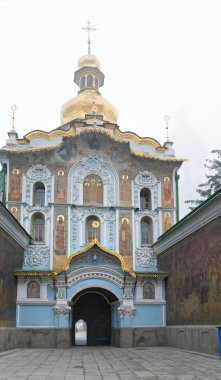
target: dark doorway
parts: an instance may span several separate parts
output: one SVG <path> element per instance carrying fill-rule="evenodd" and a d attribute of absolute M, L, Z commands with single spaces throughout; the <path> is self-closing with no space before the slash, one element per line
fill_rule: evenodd
<path fill-rule="evenodd" d="M 102 294 L 98 292 L 91 290 L 87 290 L 89 291 L 79 295 L 77 299 L 75 296 L 73 307 L 73 345 L 77 344 L 77 340 L 75 343 L 75 326 L 76 322 L 80 320 L 84 320 L 87 325 L 87 346 L 106 346 L 111 344 L 111 310 L 110 303 L 106 297 Z M 114 301 L 116 298 L 114 295 Z"/>

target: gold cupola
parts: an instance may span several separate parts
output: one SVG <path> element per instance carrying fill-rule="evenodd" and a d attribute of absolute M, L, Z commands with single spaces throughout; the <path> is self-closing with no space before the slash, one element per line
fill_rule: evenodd
<path fill-rule="evenodd" d="M 80 58 L 78 61 L 78 69 L 75 73 L 74 77 L 74 81 L 79 87 L 78 95 L 65 103 L 61 108 L 61 123 L 64 124 L 71 121 L 75 119 L 85 119 L 85 115 L 95 112 L 98 114 L 103 115 L 103 120 L 112 123 L 117 124 L 118 112 L 99 92 L 100 87 L 104 85 L 104 75 L 100 69 L 101 63 L 95 55 L 88 53 Z"/>

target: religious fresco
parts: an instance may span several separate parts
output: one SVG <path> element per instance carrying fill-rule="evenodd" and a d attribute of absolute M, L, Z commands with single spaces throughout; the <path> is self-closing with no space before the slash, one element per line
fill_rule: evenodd
<path fill-rule="evenodd" d="M 11 213 L 15 218 L 19 223 L 20 221 L 20 207 L 12 205 L 13 204 L 9 204 L 9 209 Z"/>
<path fill-rule="evenodd" d="M 57 168 L 55 178 L 55 201 L 58 202 L 66 202 L 67 198 L 67 176 L 65 168 Z"/>
<path fill-rule="evenodd" d="M 165 232 L 171 228 L 173 224 L 173 216 L 171 212 L 164 212 L 163 215 L 163 232 Z"/>
<path fill-rule="evenodd" d="M 185 238 L 158 256 L 158 267 L 160 271 L 168 272 L 167 287 L 167 319 L 168 323 L 173 325 L 190 324 L 221 324 L 221 283 L 220 279 L 221 267 L 221 243 L 220 239 L 221 221 L 221 216 L 186 238 Z"/>
<path fill-rule="evenodd" d="M 173 186 L 171 178 L 168 176 L 167 176 L 163 178 L 162 185 L 162 201 L 163 207 L 173 207 L 174 203 L 173 194 Z"/>
<path fill-rule="evenodd" d="M 30 281 L 27 285 L 27 298 L 40 298 L 40 284 L 36 281 Z"/>
<path fill-rule="evenodd" d="M 10 185 L 9 200 L 19 200 L 20 202 L 21 198 L 22 186 L 21 173 L 19 169 L 15 168 L 13 168 L 10 177 Z"/>
<path fill-rule="evenodd" d="M 120 210 L 119 213 L 119 253 L 124 257 L 125 261 L 129 267 L 130 268 L 132 268 L 132 250 L 133 252 L 132 243 L 132 221 L 131 212 L 129 211 L 124 211 Z"/>
<path fill-rule="evenodd" d="M 102 180 L 99 176 L 95 175 L 90 175 L 85 178 L 83 188 L 83 199 L 84 205 L 93 205 L 102 206 L 103 204 L 103 184 Z"/>
<path fill-rule="evenodd" d="M 128 205 L 130 206 L 132 201 L 131 190 L 131 180 L 130 175 L 128 172 L 124 171 L 120 173 L 120 204 L 123 205 L 127 206 Z"/>
<path fill-rule="evenodd" d="M 67 231 L 68 231 L 67 222 L 68 215 L 66 207 L 55 207 L 54 218 L 54 246 L 53 250 L 54 254 L 53 261 L 54 268 L 60 267 L 65 263 L 67 252 L 67 238 L 68 240 Z"/>

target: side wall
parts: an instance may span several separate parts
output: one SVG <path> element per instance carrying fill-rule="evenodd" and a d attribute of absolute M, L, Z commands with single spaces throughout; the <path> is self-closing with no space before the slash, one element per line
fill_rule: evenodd
<path fill-rule="evenodd" d="M 17 284 L 16 278 L 14 274 L 15 269 L 22 269 L 24 251 L 22 247 L 15 241 L 0 227 L 0 326 L 15 326 L 16 314 L 16 306 Z"/>
<path fill-rule="evenodd" d="M 162 253 L 158 254 L 158 264 L 159 270 L 168 272 L 168 278 L 166 284 L 167 314 L 167 325 L 210 325 L 221 324 L 221 232 L 221 216 L 197 231 Z"/>

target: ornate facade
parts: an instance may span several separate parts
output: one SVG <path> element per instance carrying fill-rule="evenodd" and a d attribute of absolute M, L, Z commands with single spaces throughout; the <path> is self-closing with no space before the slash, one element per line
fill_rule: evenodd
<path fill-rule="evenodd" d="M 91 321 L 88 315 L 92 309 L 99 326 L 105 325 L 95 313 L 101 306 L 99 296 L 107 303 L 110 314 L 109 326 L 104 327 L 106 332 L 111 325 L 112 331 L 118 329 L 165 325 L 165 297 L 164 280 L 167 274 L 158 271 L 156 256 L 153 246 L 158 237 L 176 222 L 177 196 L 177 171 L 184 160 L 175 157 L 172 143 L 168 141 L 162 146 L 153 138 L 141 138 L 135 133 L 121 132 L 117 124 L 117 110 L 99 93 L 105 77 L 100 70 L 100 63 L 94 55 L 88 54 L 78 61 L 78 69 L 75 73 L 75 82 L 79 87 L 78 95 L 63 105 L 61 111 L 61 126 L 50 132 L 32 131 L 21 139 L 13 129 L 8 133 L 9 137 L 5 147 L 0 150 L 0 162 L 2 166 L 2 190 L 8 208 L 15 217 L 32 237 L 32 243 L 26 246 L 22 270 L 16 272 L 18 279 L 17 304 L 17 327 L 36 328 L 63 328 L 72 329 L 74 342 L 75 323 L 81 318 L 88 324 L 88 344 L 109 344 L 111 339 L 106 335 L 90 337 Z M 88 310 L 84 307 L 89 296 Z M 85 296 L 84 306 L 80 306 Z"/>

